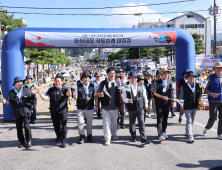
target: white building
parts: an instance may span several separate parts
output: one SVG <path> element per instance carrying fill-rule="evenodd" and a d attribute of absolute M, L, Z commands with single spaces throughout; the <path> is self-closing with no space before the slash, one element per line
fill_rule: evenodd
<path fill-rule="evenodd" d="M 102 48 L 102 54 L 107 54 L 107 55 L 112 53 L 113 52 L 117 52 L 121 50 L 121 48 Z"/>
<path fill-rule="evenodd" d="M 189 12 L 189 13 L 184 14 L 177 17 L 167 22 L 166 23 L 164 27 L 170 28 L 172 27 L 181 28 L 186 30 L 190 32 L 190 33 L 194 33 L 201 34 L 202 36 L 203 43 L 205 44 L 205 50 L 203 53 L 207 54 L 211 54 L 211 22 L 210 18 L 206 18 L 199 14 L 193 12 Z"/>
<path fill-rule="evenodd" d="M 155 28 L 159 27 L 164 28 L 181 28 L 186 30 L 190 32 L 191 33 L 195 33 L 200 34 L 202 35 L 202 39 L 205 46 L 205 51 L 202 52 L 206 54 L 211 54 L 211 22 L 210 18 L 206 18 L 199 14 L 193 12 L 189 12 L 189 13 L 184 14 L 177 17 L 169 21 L 164 24 L 161 21 L 157 22 L 153 22 L 147 23 L 149 22 L 141 23 L 137 24 L 139 25 L 133 25 L 133 28 Z"/>
<path fill-rule="evenodd" d="M 85 51 L 84 55 L 84 59 L 91 59 L 92 57 L 92 53 L 86 53 Z"/>

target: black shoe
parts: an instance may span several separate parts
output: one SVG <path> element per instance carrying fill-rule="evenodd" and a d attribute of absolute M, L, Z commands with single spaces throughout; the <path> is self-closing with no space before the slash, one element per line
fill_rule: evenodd
<path fill-rule="evenodd" d="M 67 147 L 67 145 L 64 141 L 61 146 L 63 148 Z"/>
<path fill-rule="evenodd" d="M 142 145 L 151 144 L 149 143 L 151 142 L 146 139 L 141 139 L 141 145 Z"/>
<path fill-rule="evenodd" d="M 80 135 L 80 137 L 79 144 L 83 144 L 84 143 L 85 135 Z"/>
<path fill-rule="evenodd" d="M 179 118 L 178 122 L 179 120 L 179 123 L 182 123 L 182 118 Z"/>
<path fill-rule="evenodd" d="M 92 135 L 90 133 L 87 137 L 87 141 L 92 143 L 93 142 L 94 142 L 92 138 Z"/>
<path fill-rule="evenodd" d="M 19 143 L 18 148 L 22 148 L 25 147 L 25 143 L 21 144 L 20 145 Z"/>
<path fill-rule="evenodd" d="M 133 138 L 129 141 L 132 142 L 136 142 L 136 138 Z"/>
<path fill-rule="evenodd" d="M 36 124 L 36 120 L 34 120 L 32 121 L 28 122 L 31 124 Z"/>
<path fill-rule="evenodd" d="M 59 142 L 60 140 L 60 138 L 56 138 L 55 141 L 55 142 Z"/>
<path fill-rule="evenodd" d="M 172 115 L 171 113 L 172 117 L 173 117 L 177 116 L 176 115 L 174 112 Z"/>
<path fill-rule="evenodd" d="M 102 118 L 100 114 L 98 117 L 98 119 L 101 119 Z"/>
<path fill-rule="evenodd" d="M 31 146 L 32 148 L 31 142 L 30 140 L 29 142 L 27 142 L 26 147 L 28 150 Z"/>

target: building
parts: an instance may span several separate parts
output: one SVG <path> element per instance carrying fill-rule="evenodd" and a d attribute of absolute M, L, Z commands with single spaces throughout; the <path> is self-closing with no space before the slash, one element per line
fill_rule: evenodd
<path fill-rule="evenodd" d="M 179 28 L 184 29 L 191 33 L 195 33 L 200 34 L 202 35 L 202 39 L 205 46 L 205 50 L 203 53 L 207 54 L 211 54 L 211 21 L 209 17 L 206 18 L 199 14 L 193 12 L 189 12 L 189 13 L 184 14 L 172 19 L 167 22 L 163 24 L 162 22 L 156 22 L 156 24 L 152 22 L 153 23 L 139 23 L 138 26 L 133 26 L 133 28 L 154 28 L 152 27 L 158 28 L 156 27 L 165 28 Z"/>
<path fill-rule="evenodd" d="M 163 22 L 161 22 L 160 18 L 158 22 L 148 22 L 140 23 L 139 21 L 138 25 L 133 25 L 132 28 L 158 28 L 163 26 L 166 24 Z"/>
<path fill-rule="evenodd" d="M 84 59 L 91 59 L 92 57 L 92 53 L 86 53 L 85 51 L 84 55 Z"/>
<path fill-rule="evenodd" d="M 121 50 L 121 48 L 102 48 L 102 54 L 100 55 L 105 55 L 103 54 L 107 55 L 112 53 L 113 52 L 117 52 Z"/>

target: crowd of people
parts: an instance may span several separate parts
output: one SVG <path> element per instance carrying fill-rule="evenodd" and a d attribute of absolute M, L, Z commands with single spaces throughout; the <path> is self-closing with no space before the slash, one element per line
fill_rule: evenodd
<path fill-rule="evenodd" d="M 70 81 L 64 81 L 63 75 L 59 73 L 53 78 L 52 76 L 53 84 L 44 95 L 32 81 L 32 76 L 27 76 L 25 81 L 20 77 L 15 77 L 13 85 L 16 87 L 9 91 L 7 99 L 1 100 L 4 105 L 11 104 L 12 112 L 15 119 L 18 139 L 20 143 L 19 148 L 24 147 L 31 148 L 31 129 L 29 123 L 36 123 L 36 110 L 37 94 L 44 100 L 50 99 L 50 112 L 56 136 L 55 142 L 62 142 L 62 147 L 66 147 L 68 102 L 70 105 L 72 99 L 76 100 L 77 110 L 76 114 L 78 122 L 79 143 L 83 144 L 86 139 L 89 142 L 93 142 L 93 115 L 95 110 L 99 119 L 102 119 L 104 137 L 106 146 L 111 145 L 111 139 L 115 140 L 118 139 L 117 130 L 126 128 L 125 123 L 126 114 L 128 111 L 129 121 L 130 142 L 136 142 L 137 138 L 136 129 L 136 118 L 138 123 L 141 145 L 146 145 L 150 143 L 146 136 L 145 125 L 145 119 L 151 117 L 151 111 L 153 111 L 154 117 L 157 121 L 157 135 L 160 142 L 162 142 L 169 138 L 167 134 L 168 117 L 170 111 L 172 116 L 176 116 L 174 112 L 175 103 L 176 99 L 181 100 L 179 122 L 181 124 L 183 115 L 185 112 L 186 120 L 185 134 L 191 144 L 195 141 L 193 135 L 192 130 L 196 112 L 199 104 L 202 100 L 203 91 L 201 85 L 198 80 L 202 78 L 208 81 L 204 91 L 208 96 L 210 110 L 209 111 L 209 120 L 203 132 L 203 136 L 207 135 L 208 131 L 213 125 L 217 117 L 219 111 L 218 135 L 218 139 L 222 139 L 222 85 L 222 62 L 217 62 L 213 69 L 214 72 L 209 75 L 202 77 L 187 69 L 182 73 L 183 78 L 177 82 L 176 98 L 175 99 L 173 82 L 176 76 L 175 72 L 164 68 L 156 70 L 156 74 L 147 71 L 142 75 L 138 73 L 134 70 L 125 75 L 123 69 L 116 70 L 112 67 L 107 68 L 105 78 L 100 70 L 84 71 L 80 73 L 80 79 L 77 81 L 73 75 Z M 67 85 L 73 82 L 76 84 L 74 88 Z M 24 123 L 25 137 L 23 134 L 23 125 Z M 84 129 L 86 123 L 86 134 Z M 76 75 L 79 71 L 75 71 Z"/>

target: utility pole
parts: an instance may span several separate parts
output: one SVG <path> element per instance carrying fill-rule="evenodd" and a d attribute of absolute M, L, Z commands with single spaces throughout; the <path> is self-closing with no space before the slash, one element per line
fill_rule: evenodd
<path fill-rule="evenodd" d="M 209 11 L 209 15 L 213 15 L 214 17 L 214 47 L 213 45 L 214 58 L 217 58 L 216 49 L 216 24 L 217 20 L 216 22 L 217 18 L 216 20 L 216 14 L 218 14 L 218 10 L 219 8 L 220 7 L 216 6 L 216 0 L 214 0 L 214 6 L 212 6 L 214 7 L 210 6 Z"/>

